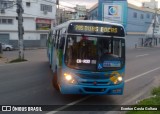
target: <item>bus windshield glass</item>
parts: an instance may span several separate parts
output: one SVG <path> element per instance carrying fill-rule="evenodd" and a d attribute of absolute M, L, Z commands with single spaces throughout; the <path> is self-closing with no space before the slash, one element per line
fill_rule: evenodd
<path fill-rule="evenodd" d="M 125 56 L 125 43 L 123 38 L 116 38 L 98 37 L 79 35 L 69 35 L 67 38 L 67 42 L 65 56 L 65 64 L 70 68 L 82 70 L 99 71 L 117 70 L 123 67 L 124 66 Z"/>

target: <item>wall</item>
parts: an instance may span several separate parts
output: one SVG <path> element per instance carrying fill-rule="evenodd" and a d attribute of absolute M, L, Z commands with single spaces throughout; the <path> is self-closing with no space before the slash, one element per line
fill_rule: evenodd
<path fill-rule="evenodd" d="M 24 9 L 23 18 L 24 33 L 25 33 L 23 37 L 24 37 L 24 46 L 27 47 L 40 47 L 40 34 L 47 34 L 48 32 L 48 30 L 36 30 L 36 18 L 49 19 L 51 19 L 51 27 L 52 29 L 53 25 L 55 22 L 56 6 L 54 3 L 56 3 L 56 0 L 47 0 L 47 3 L 46 1 L 38 0 L 23 0 L 22 3 Z M 9 43 L 13 45 L 16 49 L 18 46 L 18 22 L 16 19 L 17 14 L 16 11 L 17 7 L 16 4 L 13 8 L 7 9 L 6 9 L 4 14 L 1 14 L 0 12 L 0 18 L 11 19 L 13 19 L 13 24 L 9 25 L 5 24 L 0 24 L 0 33 L 4 34 L 5 33 L 9 34 L 9 39 L 10 39 Z M 52 12 L 47 12 L 47 14 L 44 14 L 44 11 L 41 11 L 41 6 L 40 4 L 52 5 Z M 26 2 L 28 1 L 31 3 L 29 7 L 27 5 L 26 7 Z"/>
<path fill-rule="evenodd" d="M 126 30 L 128 35 L 126 37 L 126 47 L 129 48 L 135 48 L 135 44 L 138 47 L 142 46 L 142 37 L 144 42 L 146 38 L 146 34 L 149 28 L 149 26 L 151 26 L 153 24 L 152 19 L 153 21 L 155 11 L 147 8 L 142 8 L 129 4 L 128 6 L 128 10 L 127 25 Z M 89 14 L 89 19 L 92 20 L 98 20 L 98 17 L 96 16 L 96 12 L 98 8 L 97 9 L 98 5 L 97 3 L 96 5 L 92 6 L 94 7 L 90 9 Z M 133 15 L 135 11 L 137 14 L 137 18 L 134 18 Z M 158 12 L 158 13 L 159 23 L 160 21 L 160 12 Z M 141 14 L 143 14 L 143 19 L 141 19 Z M 159 38 L 158 40 L 158 45 L 160 45 Z M 150 17 L 148 18 L 147 16 L 149 13 Z"/>
<path fill-rule="evenodd" d="M 152 17 L 153 14 L 149 12 L 146 12 L 130 8 L 128 8 L 128 16 L 127 20 L 128 18 L 127 23 L 127 32 L 148 32 L 146 31 L 148 30 L 150 23 L 151 25 Z M 137 18 L 134 18 L 133 15 L 136 11 L 137 15 Z M 141 18 L 141 14 L 143 14 L 144 18 L 142 20 Z M 147 18 L 146 15 L 149 14 L 150 16 L 150 18 Z"/>

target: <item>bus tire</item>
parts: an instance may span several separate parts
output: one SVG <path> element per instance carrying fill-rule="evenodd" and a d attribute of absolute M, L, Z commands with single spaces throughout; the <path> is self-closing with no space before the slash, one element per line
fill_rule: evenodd
<path fill-rule="evenodd" d="M 54 88 L 58 91 L 60 91 L 59 88 L 57 78 L 57 74 L 56 71 L 53 75 L 52 84 Z"/>

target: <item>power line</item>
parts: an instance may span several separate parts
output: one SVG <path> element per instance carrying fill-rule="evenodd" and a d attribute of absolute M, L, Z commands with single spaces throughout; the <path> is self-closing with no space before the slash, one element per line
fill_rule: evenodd
<path fill-rule="evenodd" d="M 26 13 L 24 12 L 23 14 L 29 15 L 41 18 L 46 18 L 46 16 L 41 16 L 28 13 Z M 139 26 L 148 26 L 145 24 L 138 24 L 137 22 L 137 24 L 129 22 L 126 23 L 129 24 Z M 115 21 L 110 19 L 111 18 L 106 17 L 102 17 L 103 19 L 107 19 L 111 21 Z M 56 4 L 57 3 L 45 0 L 41 0 L 44 1 Z M 123 23 L 125 22 L 119 21 L 114 20 L 116 21 L 114 22 Z M 6 9 L 8 10 L 6 11 L 17 12 L 15 11 Z M 74 9 L 75 8 L 69 7 L 70 8 Z M 51 19 L 53 18 L 49 18 L 47 19 Z M 60 5 L 63 6 L 64 6 L 64 5 Z M 14 5 L 16 5 L 15 3 Z M 65 7 L 66 7 L 67 6 L 65 6 Z M 98 17 L 97 16 L 97 18 L 98 18 Z"/>
<path fill-rule="evenodd" d="M 59 4 L 59 6 L 65 7 L 70 9 L 74 9 L 75 10 L 84 12 L 83 10 L 76 9 L 73 7 L 63 5 Z M 56 3 L 51 1 L 45 0 L 40 0 L 42 1 L 49 2 L 47 3 L 52 3 L 58 5 Z M 85 13 L 86 12 L 88 11 L 85 11 Z"/>
<path fill-rule="evenodd" d="M 0 10 L 3 10 L 11 8 L 15 6 L 17 4 L 14 4 L 5 8 L 0 8 Z"/>
<path fill-rule="evenodd" d="M 129 24 L 137 26 L 147 26 L 149 24 L 138 24 L 137 22 L 137 24 L 129 22 L 126 23 Z M 24 12 L 23 14 L 29 15 L 41 18 L 46 18 L 46 17 L 32 14 L 26 13 Z M 112 19 L 106 17 L 102 17 L 102 18 L 107 19 L 111 21 L 115 21 L 114 20 L 110 20 Z M 11 10 L 7 10 L 7 11 L 16 12 L 16 11 Z M 124 23 L 121 21 L 117 21 L 115 22 Z M 48 17 L 48 19 L 49 19 L 49 18 Z"/>
<path fill-rule="evenodd" d="M 41 16 L 28 13 L 26 13 L 24 12 L 23 14 L 29 15 L 41 18 L 45 18 L 47 17 L 45 16 Z M 15 11 L 6 9 L 8 10 L 6 11 L 15 12 L 17 11 Z M 53 19 L 51 18 L 46 18 L 48 19 Z"/>
<path fill-rule="evenodd" d="M 71 2 L 61 1 L 63 2 L 74 5 L 78 5 L 77 4 L 69 3 Z"/>
<path fill-rule="evenodd" d="M 50 3 L 54 3 L 53 4 L 57 5 L 56 2 L 45 0 L 40 0 L 43 1 Z"/>

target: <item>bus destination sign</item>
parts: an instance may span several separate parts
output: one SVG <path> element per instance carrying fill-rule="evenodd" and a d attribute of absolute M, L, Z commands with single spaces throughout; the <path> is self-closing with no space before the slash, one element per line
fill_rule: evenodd
<path fill-rule="evenodd" d="M 75 25 L 75 30 L 78 31 L 84 31 L 88 32 L 86 31 L 91 32 L 100 32 L 105 33 L 103 32 L 112 33 L 117 33 L 118 31 L 118 30 L 115 26 L 114 28 L 108 27 L 92 26 L 82 25 Z"/>
<path fill-rule="evenodd" d="M 98 35 L 102 35 L 115 36 L 124 37 L 125 35 L 123 27 L 114 25 L 104 24 L 88 23 L 71 23 L 68 29 L 68 33 L 77 34 L 83 34 Z"/>

